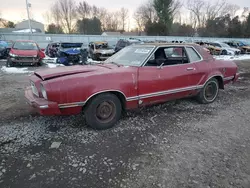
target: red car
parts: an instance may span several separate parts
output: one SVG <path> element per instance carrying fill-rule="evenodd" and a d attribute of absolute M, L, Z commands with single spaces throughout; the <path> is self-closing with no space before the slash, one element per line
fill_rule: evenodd
<path fill-rule="evenodd" d="M 44 52 L 39 48 L 38 44 L 33 41 L 15 41 L 10 49 L 6 64 L 7 67 L 10 67 L 18 65 L 34 65 L 38 66 L 41 65 L 42 61 L 42 60 L 45 56 Z"/>
<path fill-rule="evenodd" d="M 30 105 L 36 108 L 41 115 L 65 115 L 78 114 L 84 111 L 87 124 L 96 129 L 105 129 L 114 126 L 121 116 L 122 110 L 139 108 L 140 107 L 186 97 L 196 96 L 198 101 L 204 104 L 214 102 L 220 89 L 224 89 L 224 85 L 230 82 L 235 82 L 239 75 L 237 65 L 232 61 L 215 60 L 212 55 L 208 54 L 201 46 L 194 44 L 164 44 L 143 44 L 126 47 L 112 56 L 104 62 L 90 65 L 52 68 L 35 72 L 30 79 L 31 87 L 27 88 L 25 95 Z M 183 53 L 176 53 L 177 51 Z"/>

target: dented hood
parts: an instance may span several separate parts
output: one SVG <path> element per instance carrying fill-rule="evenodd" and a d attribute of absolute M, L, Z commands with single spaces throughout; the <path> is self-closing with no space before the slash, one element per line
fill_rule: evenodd
<path fill-rule="evenodd" d="M 60 67 L 45 69 L 38 71 L 37 70 L 34 74 L 41 78 L 43 80 L 48 80 L 54 78 L 56 78 L 69 75 L 84 73 L 88 73 L 93 72 L 93 73 L 97 71 L 103 71 L 111 69 L 110 67 L 106 66 L 91 65 L 87 65 L 83 66 L 79 65 L 80 66 L 74 66 Z"/>

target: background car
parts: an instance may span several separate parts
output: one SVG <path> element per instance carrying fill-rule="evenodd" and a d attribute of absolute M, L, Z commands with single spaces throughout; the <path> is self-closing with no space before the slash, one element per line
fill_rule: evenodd
<path fill-rule="evenodd" d="M 7 58 L 8 54 L 8 43 L 5 41 L 0 41 L 0 59 L 4 59 Z"/>
<path fill-rule="evenodd" d="M 117 52 L 124 48 L 124 47 L 134 44 L 142 44 L 143 42 L 139 39 L 130 38 L 128 39 L 122 39 L 118 40 L 118 42 L 116 44 L 115 48 L 115 52 Z"/>
<path fill-rule="evenodd" d="M 219 55 L 239 55 L 241 52 L 239 49 L 230 47 L 228 44 L 221 42 L 211 42 L 210 44 L 217 47 L 221 48 L 221 54 Z"/>
<path fill-rule="evenodd" d="M 250 52 L 250 44 L 247 43 L 242 41 L 228 41 L 230 42 L 225 42 L 225 43 L 234 48 L 236 48 L 240 50 L 241 50 L 241 54 L 249 54 Z"/>
<path fill-rule="evenodd" d="M 90 58 L 92 58 L 94 60 L 105 60 L 112 56 L 115 52 L 114 48 L 110 46 L 109 46 L 108 42 L 104 41 L 99 41 L 95 42 L 90 42 L 89 44 L 89 48 L 88 52 Z"/>
<path fill-rule="evenodd" d="M 49 43 L 47 46 L 45 50 L 45 54 L 50 57 L 53 58 L 57 57 L 57 54 L 60 43 L 58 42 L 52 42 L 54 43 Z"/>
<path fill-rule="evenodd" d="M 39 66 L 42 64 L 42 60 L 45 56 L 44 52 L 42 51 L 36 42 L 29 40 L 18 40 L 20 41 L 15 41 L 10 49 L 6 64 L 7 67 L 10 67 L 18 65 L 32 65 Z"/>
<path fill-rule="evenodd" d="M 79 64 L 80 62 L 81 54 L 80 50 L 83 43 L 78 43 L 62 42 L 61 44 L 60 42 L 57 52 L 57 63 L 65 65 L 65 66 Z"/>

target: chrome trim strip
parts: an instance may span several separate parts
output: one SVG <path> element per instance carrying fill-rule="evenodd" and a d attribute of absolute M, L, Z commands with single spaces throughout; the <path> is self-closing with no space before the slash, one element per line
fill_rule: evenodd
<path fill-rule="evenodd" d="M 39 106 L 40 109 L 46 109 L 50 106 L 46 105 L 42 105 L 44 106 Z"/>
<path fill-rule="evenodd" d="M 235 76 L 230 76 L 230 77 L 223 78 L 223 82 L 224 81 L 232 80 L 234 77 Z"/>
<path fill-rule="evenodd" d="M 204 87 L 202 86 L 191 86 L 189 87 L 188 87 L 177 89 L 163 91 L 152 93 L 147 94 L 139 95 L 139 99 L 142 99 L 147 98 L 160 96 L 165 95 L 177 93 L 187 91 L 194 90 Z"/>
<path fill-rule="evenodd" d="M 130 102 L 129 101 L 139 100 L 139 96 L 133 96 L 135 97 L 130 97 L 126 98 L 126 101 Z"/>
<path fill-rule="evenodd" d="M 58 104 L 58 107 L 62 109 L 65 108 L 75 107 L 80 106 L 84 106 L 85 102 L 77 102 L 73 103 L 70 103 Z"/>

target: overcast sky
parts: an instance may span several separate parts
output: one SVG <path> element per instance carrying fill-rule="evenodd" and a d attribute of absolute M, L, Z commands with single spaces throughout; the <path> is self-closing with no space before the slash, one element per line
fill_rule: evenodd
<path fill-rule="evenodd" d="M 27 15 L 25 7 L 25 0 L 1 0 L 1 2 L 0 11 L 3 18 L 16 22 L 27 18 Z M 95 5 L 99 7 L 104 7 L 111 10 L 117 10 L 121 8 L 122 7 L 128 8 L 132 15 L 132 13 L 141 3 L 146 2 L 148 1 L 146 0 L 87 0 L 91 5 Z M 29 0 L 29 1 L 32 5 L 32 10 L 33 18 L 38 21 L 44 22 L 43 16 L 46 11 L 49 10 L 51 5 L 56 0 Z M 243 8 L 244 7 L 250 7 L 250 0 L 225 0 L 229 3 L 237 4 L 238 5 Z M 76 2 L 80 2 L 82 0 L 76 0 Z M 211 1 L 217 1 L 215 0 L 208 0 Z M 188 0 L 184 0 L 182 1 L 186 1 Z"/>

